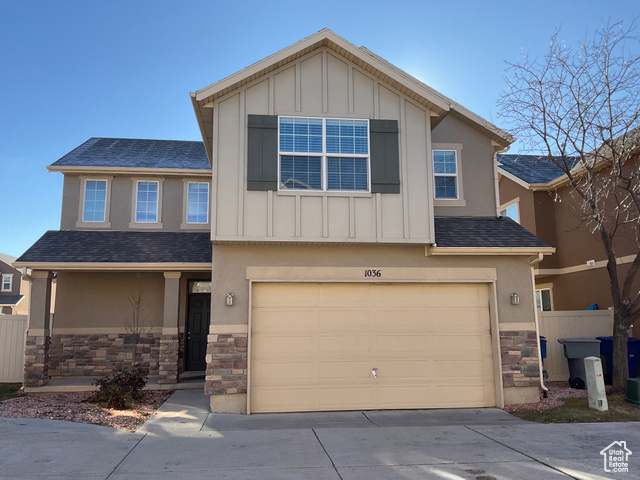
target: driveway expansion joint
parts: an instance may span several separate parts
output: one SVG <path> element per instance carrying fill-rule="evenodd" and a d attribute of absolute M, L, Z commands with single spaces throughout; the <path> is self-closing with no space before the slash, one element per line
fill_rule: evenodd
<path fill-rule="evenodd" d="M 576 480 L 580 480 L 579 478 L 568 474 L 565 472 L 526 453 L 508 445 L 493 438 L 481 432 L 476 430 L 468 425 L 464 425 L 464 427 L 492 441 L 528 458 L 533 461 L 549 468 L 569 478 Z"/>
<path fill-rule="evenodd" d="M 138 446 L 145 438 L 146 438 L 147 434 L 146 432 L 138 441 L 129 451 L 113 469 L 105 479 L 105 480 L 109 480 L 111 477 L 120 466 L 127 458 Z"/>
<path fill-rule="evenodd" d="M 316 439 L 322 448 L 325 453 L 327 457 L 330 461 L 333 468 L 340 480 L 344 480 L 337 468 L 333 460 L 330 456 L 325 447 L 319 438 L 315 430 L 313 428 L 311 429 Z"/>
<path fill-rule="evenodd" d="M 368 417 L 364 411 L 363 410 L 362 414 L 369 422 L 378 427 L 380 427 L 380 425 L 374 422 Z"/>

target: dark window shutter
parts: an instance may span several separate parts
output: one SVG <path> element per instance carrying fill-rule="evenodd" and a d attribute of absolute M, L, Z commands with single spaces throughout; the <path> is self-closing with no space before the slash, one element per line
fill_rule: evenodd
<path fill-rule="evenodd" d="M 399 132 L 397 120 L 381 120 L 371 119 L 370 122 L 371 188 L 371 193 L 400 193 L 399 158 Z"/>
<path fill-rule="evenodd" d="M 267 115 L 248 115 L 248 137 L 247 160 L 247 190 L 257 191 L 277 190 L 278 152 L 278 141 L 277 137 L 278 125 L 278 117 Z"/>

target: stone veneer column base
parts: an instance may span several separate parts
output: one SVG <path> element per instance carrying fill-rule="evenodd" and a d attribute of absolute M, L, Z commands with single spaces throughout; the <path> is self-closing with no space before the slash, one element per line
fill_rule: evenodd
<path fill-rule="evenodd" d="M 25 344 L 24 387 L 39 387 L 49 384 L 49 374 L 50 354 L 51 338 L 49 335 L 39 336 L 33 336 L 27 335 Z"/>
<path fill-rule="evenodd" d="M 500 338 L 503 386 L 505 393 L 505 404 L 514 403 L 526 399 L 528 403 L 539 401 L 539 393 L 540 375 L 536 332 L 529 330 L 521 331 L 500 331 Z M 535 389 L 536 394 L 532 394 Z"/>
<path fill-rule="evenodd" d="M 247 373 L 248 339 L 247 333 L 234 333 L 232 334 L 208 334 L 208 341 L 206 359 L 207 365 L 204 390 L 206 394 L 216 396 L 225 396 L 226 398 L 211 398 L 211 410 L 227 413 L 246 413 Z"/>
<path fill-rule="evenodd" d="M 175 334 L 171 335 L 163 334 L 160 339 L 160 344 L 158 362 L 159 360 L 158 384 L 176 384 L 179 382 L 180 372 L 179 362 L 180 358 L 180 348 L 179 335 Z"/>

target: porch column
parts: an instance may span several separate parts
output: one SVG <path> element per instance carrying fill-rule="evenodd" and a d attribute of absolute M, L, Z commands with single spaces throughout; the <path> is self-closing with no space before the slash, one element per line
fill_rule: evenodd
<path fill-rule="evenodd" d="M 159 355 L 159 374 L 158 383 L 163 384 L 174 384 L 178 383 L 181 371 L 180 364 L 180 343 L 178 323 L 179 319 L 179 310 L 180 282 L 181 272 L 164 272 L 165 283 L 163 324 Z"/>
<path fill-rule="evenodd" d="M 49 271 L 31 271 L 31 291 L 29 307 L 28 327 L 25 343 L 24 386 L 29 387 L 37 387 L 47 385 L 49 381 L 50 347 L 51 343 L 50 318 L 51 286 L 53 274 Z"/>

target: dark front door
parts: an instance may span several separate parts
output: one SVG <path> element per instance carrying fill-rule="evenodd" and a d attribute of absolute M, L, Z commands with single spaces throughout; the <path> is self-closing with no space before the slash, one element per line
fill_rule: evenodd
<path fill-rule="evenodd" d="M 188 313 L 186 325 L 185 358 L 185 371 L 203 371 L 207 368 L 205 359 L 210 316 L 211 293 L 189 293 Z"/>

